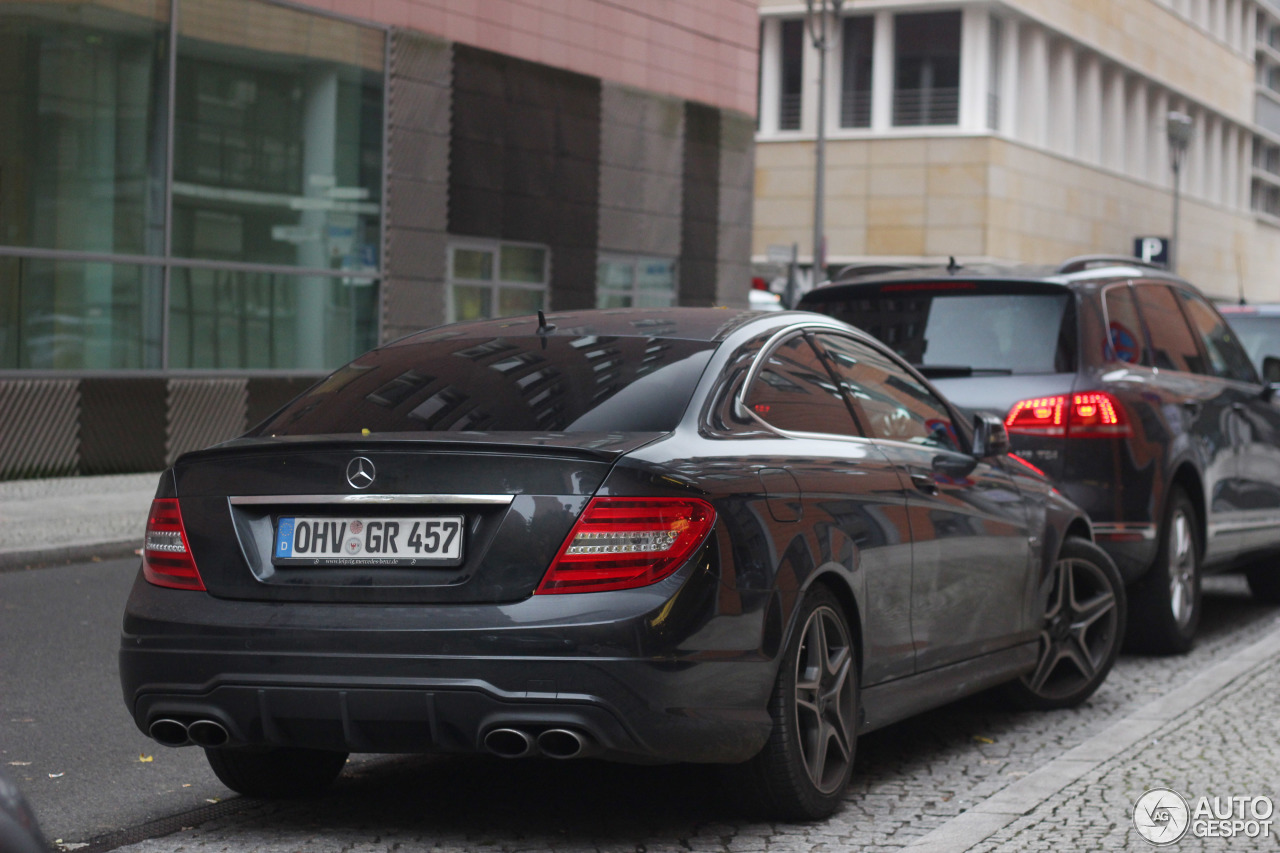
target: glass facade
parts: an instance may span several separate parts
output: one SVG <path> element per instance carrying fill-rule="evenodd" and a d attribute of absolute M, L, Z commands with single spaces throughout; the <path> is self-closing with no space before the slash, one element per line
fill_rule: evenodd
<path fill-rule="evenodd" d="M 376 343 L 380 267 L 386 31 L 257 0 L 119 0 L 102 5 L 38 1 L 0 5 L 0 254 L 0 369 L 260 368 L 322 370 L 344 362 Z"/>

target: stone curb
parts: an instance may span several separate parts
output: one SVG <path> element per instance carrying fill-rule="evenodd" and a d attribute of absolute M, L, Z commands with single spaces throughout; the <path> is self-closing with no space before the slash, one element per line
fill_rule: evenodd
<path fill-rule="evenodd" d="M 130 539 L 119 541 L 80 543 L 37 549 L 0 550 L 0 572 L 11 572 L 43 568 L 75 562 L 81 562 L 98 558 L 102 560 L 122 558 L 132 556 L 141 546 L 141 540 Z"/>
<path fill-rule="evenodd" d="M 913 853 L 961 853 L 986 840 L 1104 763 L 1153 733 L 1174 719 L 1219 695 L 1226 686 L 1280 654 L 1280 630 L 1273 630 L 1269 635 L 1203 671 L 1189 682 L 1146 704 L 1100 733 L 1086 740 L 1017 782 L 1013 783 L 918 839 L 904 849 Z"/>

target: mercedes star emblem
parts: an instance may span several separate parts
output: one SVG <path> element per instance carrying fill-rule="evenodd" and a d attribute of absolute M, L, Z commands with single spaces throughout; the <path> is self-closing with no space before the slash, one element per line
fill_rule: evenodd
<path fill-rule="evenodd" d="M 366 489 L 374 482 L 376 471 L 374 464 L 368 459 L 364 457 L 355 457 L 349 463 L 346 470 L 347 481 L 354 489 Z"/>

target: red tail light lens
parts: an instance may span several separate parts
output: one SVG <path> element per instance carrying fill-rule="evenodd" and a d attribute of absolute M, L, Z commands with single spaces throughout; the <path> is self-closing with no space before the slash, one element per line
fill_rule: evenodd
<path fill-rule="evenodd" d="M 691 499 L 593 498 L 571 531 L 537 590 L 537 594 L 590 592 L 641 587 L 658 582 L 678 569 L 705 540 L 715 522 L 715 510 L 706 501 Z"/>
<path fill-rule="evenodd" d="M 1114 396 L 1105 392 L 1085 392 L 1071 395 L 1060 395 L 1019 401 L 1011 408 L 1005 423 L 1008 432 L 1022 434 L 1054 437 L 1093 438 L 1127 436 L 1132 433 L 1126 411 Z"/>
<path fill-rule="evenodd" d="M 1023 400 L 1014 404 L 1007 417 L 1005 424 L 1007 432 L 1014 433 L 1060 437 L 1064 437 L 1067 417 L 1065 396 L 1056 396 Z"/>
<path fill-rule="evenodd" d="M 142 561 L 143 575 L 151 584 L 178 589 L 206 590 L 191 554 L 177 499 L 167 498 L 153 500 L 146 527 Z"/>

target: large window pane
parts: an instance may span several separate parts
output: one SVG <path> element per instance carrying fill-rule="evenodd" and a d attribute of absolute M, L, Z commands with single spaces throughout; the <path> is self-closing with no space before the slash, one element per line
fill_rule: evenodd
<path fill-rule="evenodd" d="M 94 370 L 160 367 L 161 272 L 159 267 L 6 257 L 0 259 L 0 368 Z"/>
<path fill-rule="evenodd" d="M 384 32 L 252 0 L 183 0 L 179 19 L 173 249 L 177 256 L 363 271 L 376 270 L 381 201 Z"/>
<path fill-rule="evenodd" d="M 870 128 L 871 116 L 873 40 L 874 36 L 874 18 L 869 16 L 845 18 L 843 25 L 842 50 L 842 81 L 840 111 L 840 126 L 848 128 Z"/>
<path fill-rule="evenodd" d="M 782 130 L 798 130 L 801 124 L 801 107 L 803 76 L 804 21 L 800 20 L 781 21 L 781 41 L 780 94 L 778 128 Z"/>
<path fill-rule="evenodd" d="M 895 126 L 953 125 L 958 123 L 959 109 L 961 12 L 898 14 L 895 19 L 895 53 L 896 57 L 893 120 Z"/>
<path fill-rule="evenodd" d="M 0 244 L 78 251 L 154 254 L 163 253 L 164 115 L 169 3 L 123 0 L 110 7 L 47 2 L 0 3 Z"/>
<path fill-rule="evenodd" d="M 174 269 L 171 287 L 169 360 L 171 368 L 298 369 L 332 369 L 376 345 L 377 321 L 377 283 L 368 279 L 295 276 L 228 270 Z"/>

